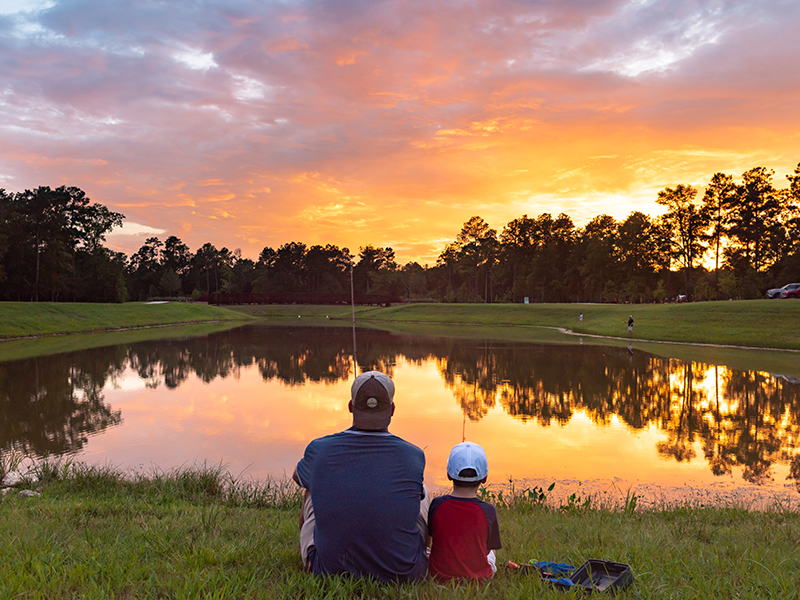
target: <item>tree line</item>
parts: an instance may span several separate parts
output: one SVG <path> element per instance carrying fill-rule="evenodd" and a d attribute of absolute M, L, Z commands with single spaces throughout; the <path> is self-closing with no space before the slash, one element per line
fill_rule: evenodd
<path fill-rule="evenodd" d="M 347 293 L 350 289 L 351 268 L 355 292 L 391 295 L 406 299 L 451 302 L 605 302 L 649 302 L 675 299 L 702 300 L 762 297 L 766 288 L 800 279 L 800 163 L 783 189 L 775 187 L 774 171 L 758 166 L 743 173 L 739 184 L 728 174 L 714 173 L 700 198 L 698 189 L 686 183 L 660 190 L 656 200 L 666 211 L 655 218 L 635 210 L 621 222 L 604 213 L 577 228 L 569 215 L 544 213 L 536 217 L 524 215 L 507 223 L 499 233 L 478 215 L 467 220 L 452 242 L 445 244 L 434 265 L 398 264 L 392 247 L 363 246 L 355 256 L 345 247 L 288 242 L 277 248 L 265 247 L 255 261 L 241 256 L 241 252 L 207 243 L 194 252 L 176 236 L 149 238 L 131 257 L 104 248 L 105 235 L 125 217 L 91 201 L 76 187 L 42 187 L 13 194 L 0 189 L 0 298 L 7 300 L 104 301 L 142 300 L 155 297 L 198 296 L 218 292 L 240 293 L 263 292 Z"/>
<path fill-rule="evenodd" d="M 29 300 L 118 302 L 127 298 L 125 274 L 127 262 L 125 255 L 111 251 L 104 247 L 105 236 L 115 226 L 121 225 L 124 216 L 90 200 L 80 188 L 62 186 L 55 189 L 43 187 L 12 194 L 0 188 L 0 298 L 6 300 Z"/>

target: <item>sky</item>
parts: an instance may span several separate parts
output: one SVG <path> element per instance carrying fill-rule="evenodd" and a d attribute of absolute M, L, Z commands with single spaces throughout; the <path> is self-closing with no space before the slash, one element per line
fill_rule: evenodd
<path fill-rule="evenodd" d="M 622 220 L 635 210 L 654 216 L 664 212 L 655 202 L 659 190 L 682 183 L 702 188 L 716 171 L 738 176 L 755 165 L 774 169 L 779 188 L 800 161 L 800 3 L 795 0 L 307 0 L 0 0 L 0 186 L 13 193 L 39 186 L 78 186 L 91 198 L 126 216 L 124 227 L 108 236 L 107 246 L 130 254 L 150 236 L 177 236 L 194 251 L 207 241 L 255 260 L 262 249 L 293 242 L 347 246 L 354 255 L 365 244 L 393 248 L 400 264 L 413 260 L 430 265 L 471 216 L 479 215 L 499 232 L 513 218 L 565 212 L 579 227 L 601 213 Z"/>

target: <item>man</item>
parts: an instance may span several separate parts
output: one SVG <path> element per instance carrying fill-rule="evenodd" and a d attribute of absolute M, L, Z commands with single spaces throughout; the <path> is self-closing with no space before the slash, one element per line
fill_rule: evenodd
<path fill-rule="evenodd" d="M 348 407 L 353 416 L 353 426 L 345 431 L 314 440 L 307 447 L 293 474 L 293 479 L 305 489 L 300 538 L 303 565 L 316 574 L 350 574 L 360 577 L 369 577 L 388 582 L 403 582 L 425 577 L 427 570 L 426 543 L 429 496 L 423 482 L 425 459 L 421 449 L 388 432 L 388 427 L 395 410 L 393 381 L 383 373 L 372 371 L 358 375 L 351 388 L 351 397 Z"/>

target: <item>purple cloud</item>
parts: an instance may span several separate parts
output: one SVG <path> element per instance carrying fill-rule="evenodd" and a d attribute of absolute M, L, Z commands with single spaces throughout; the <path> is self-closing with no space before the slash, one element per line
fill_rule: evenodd
<path fill-rule="evenodd" d="M 136 224 L 178 235 L 194 248 L 207 241 L 255 256 L 262 247 L 292 240 L 345 245 L 388 244 L 410 248 L 406 257 L 430 261 L 469 216 L 482 213 L 497 228 L 523 213 L 568 211 L 578 223 L 602 212 L 656 211 L 653 192 L 679 175 L 700 186 L 717 169 L 737 174 L 757 163 L 787 172 L 799 160 L 788 136 L 796 124 L 798 7 L 794 2 L 665 0 L 414 2 L 165 2 L 89 0 L 20 1 L 0 13 L 0 186 L 14 191 L 37 185 L 77 185 Z"/>

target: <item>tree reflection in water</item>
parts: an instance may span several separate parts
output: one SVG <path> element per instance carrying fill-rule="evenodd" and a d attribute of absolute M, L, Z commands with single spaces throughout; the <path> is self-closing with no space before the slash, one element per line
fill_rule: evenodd
<path fill-rule="evenodd" d="M 546 426 L 567 424 L 578 411 L 602 427 L 617 419 L 636 431 L 655 426 L 667 435 L 657 448 L 660 456 L 680 462 L 694 459 L 699 447 L 713 474 L 724 475 L 741 466 L 745 480 L 755 483 L 769 481 L 775 464 L 789 464 L 789 477 L 800 482 L 800 455 L 797 451 L 800 384 L 759 372 L 735 371 L 723 367 L 658 357 L 621 348 L 511 343 L 401 335 L 369 330 L 358 330 L 359 370 L 378 369 L 392 375 L 399 359 L 420 365 L 434 360 L 444 382 L 467 418 L 477 422 L 498 406 L 513 418 Z M 88 436 L 120 423 L 122 417 L 104 402 L 102 390 L 129 368 L 135 370 L 148 387 L 177 388 L 192 375 L 208 383 L 218 378 L 238 377 L 242 369 L 257 368 L 262 378 L 296 386 L 311 382 L 333 383 L 352 377 L 351 336 L 349 329 L 251 326 L 201 337 L 116 346 L 0 364 L 0 450 L 15 447 L 34 454 L 73 452 L 83 447 Z"/>
<path fill-rule="evenodd" d="M 105 403 L 102 391 L 111 377 L 125 365 L 125 349 L 103 348 L 64 356 L 39 358 L 0 364 L 0 451 L 13 448 L 35 456 L 76 452 L 84 446 L 89 435 L 121 423 L 121 415 Z"/>

